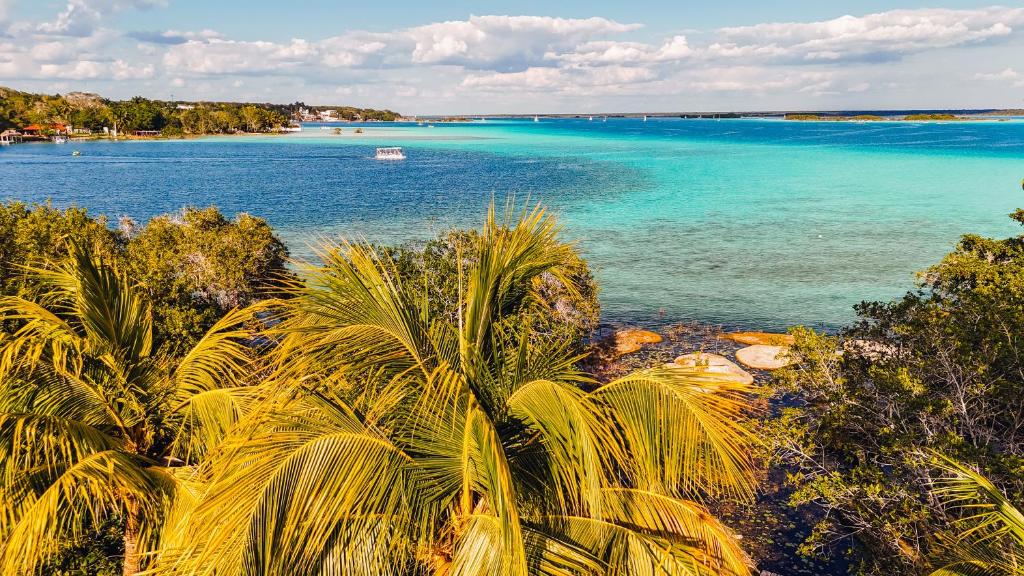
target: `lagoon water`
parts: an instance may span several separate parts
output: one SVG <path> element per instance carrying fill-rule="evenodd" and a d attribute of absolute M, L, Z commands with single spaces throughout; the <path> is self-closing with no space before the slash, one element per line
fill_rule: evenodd
<path fill-rule="evenodd" d="M 184 141 L 27 144 L 0 149 L 0 198 L 85 206 L 90 212 L 142 220 L 189 205 L 217 205 L 229 213 L 246 211 L 269 219 L 297 257 L 309 256 L 311 244 L 342 236 L 389 242 L 420 240 L 451 226 L 478 226 L 490 199 L 541 202 L 553 208 L 592 266 L 600 283 L 605 321 L 655 324 L 691 320 L 771 330 L 799 323 L 832 329 L 853 319 L 852 305 L 863 300 L 891 299 L 914 287 L 915 272 L 938 260 L 966 232 L 1005 236 L 1018 231 L 1005 214 L 1024 204 L 1024 121 L 941 123 L 827 123 L 772 120 L 580 119 L 531 121 L 514 120 L 435 125 L 367 125 L 360 136 L 347 124 L 339 137 L 308 124 L 302 133 L 270 137 L 226 137 Z M 395 163 L 373 160 L 374 146 L 403 146 L 409 159 Z"/>

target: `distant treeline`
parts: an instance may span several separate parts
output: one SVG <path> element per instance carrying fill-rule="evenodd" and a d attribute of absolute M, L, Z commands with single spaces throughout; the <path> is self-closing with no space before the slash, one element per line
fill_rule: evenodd
<path fill-rule="evenodd" d="M 386 109 L 381 110 L 377 109 L 351 107 L 347 106 L 308 106 L 300 102 L 289 106 L 292 113 L 302 108 L 317 112 L 330 110 L 334 111 L 337 118 L 348 121 L 394 121 L 401 117 L 399 113 Z"/>
<path fill-rule="evenodd" d="M 850 116 L 846 115 L 806 113 L 788 113 L 784 115 L 784 120 L 807 121 L 834 121 L 838 122 L 847 121 L 874 121 L 893 120 L 916 121 L 946 121 L 965 120 L 965 117 L 947 113 L 922 113 L 899 116 L 885 117 L 873 114 L 862 114 Z"/>
<path fill-rule="evenodd" d="M 76 92 L 60 95 L 33 94 L 0 87 L 0 130 L 12 129 L 21 130 L 35 124 L 45 131 L 54 131 L 58 125 L 69 125 L 75 129 L 96 132 L 116 126 L 120 133 L 127 134 L 137 131 L 154 131 L 166 136 L 246 132 L 268 132 L 287 125 L 300 109 L 308 107 L 303 103 L 283 104 L 257 103 L 164 101 L 136 97 L 125 101 L 110 100 L 95 94 Z M 392 120 L 397 116 L 394 112 L 346 107 L 334 108 L 341 117 Z"/>

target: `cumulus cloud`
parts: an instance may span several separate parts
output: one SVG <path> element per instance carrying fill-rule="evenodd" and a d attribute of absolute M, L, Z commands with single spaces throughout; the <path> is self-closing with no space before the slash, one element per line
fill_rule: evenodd
<path fill-rule="evenodd" d="M 993 8 L 972 10 L 932 9 L 896 10 L 857 17 L 847 15 L 833 20 L 807 23 L 769 23 L 750 26 L 723 28 L 718 31 L 724 40 L 712 46 L 715 56 L 760 57 L 809 62 L 832 62 L 845 60 L 884 61 L 928 50 L 983 43 L 1007 37 L 1013 30 L 1013 26 L 1024 24 L 1024 8 Z"/>
<path fill-rule="evenodd" d="M 296 38 L 289 40 L 234 39 L 214 31 L 146 30 L 128 32 L 109 29 L 110 16 L 122 10 L 150 8 L 162 0 L 64 0 L 49 19 L 0 26 L 0 80 L 121 80 L 115 87 L 137 85 L 151 89 L 178 87 L 199 93 L 217 86 L 229 95 L 234 82 L 242 82 L 249 93 L 306 98 L 303 93 L 284 92 L 281 86 L 322 89 L 327 98 L 345 94 L 373 106 L 383 96 L 424 100 L 446 98 L 475 104 L 481 97 L 509 100 L 524 92 L 539 103 L 547 93 L 566 101 L 633 95 L 641 103 L 657 97 L 673 105 L 695 93 L 722 97 L 785 95 L 795 98 L 870 97 L 888 90 L 899 77 L 906 95 L 941 68 L 942 50 L 971 63 L 968 50 L 999 50 L 1003 42 L 1019 47 L 1024 18 L 1024 8 L 944 9 L 897 10 L 811 22 L 780 22 L 662 35 L 646 34 L 641 24 L 599 18 L 562 18 L 534 16 L 486 15 L 382 31 L 347 30 L 327 38 Z M 980 80 L 1024 86 L 1024 76 L 1003 62 L 981 61 L 991 69 L 958 66 L 958 80 Z M 0 0 L 0 23 L 11 0 Z M 910 65 L 919 74 L 906 77 Z"/>
<path fill-rule="evenodd" d="M 640 28 L 640 24 L 625 24 L 602 18 L 573 19 L 531 16 L 471 16 L 468 20 L 446 22 L 410 28 L 400 33 L 413 41 L 414 46 L 411 58 L 412 63 L 458 65 L 473 68 L 506 69 L 522 69 L 543 62 L 548 53 L 567 49 L 588 38 L 598 36 L 628 32 Z"/>
<path fill-rule="evenodd" d="M 164 0 L 69 0 L 64 9 L 51 21 L 43 22 L 37 25 L 36 31 L 43 34 L 69 36 L 87 36 L 93 33 L 102 21 L 105 16 L 129 8 L 147 8 L 164 4 Z"/>
<path fill-rule="evenodd" d="M 317 48 L 307 40 L 295 39 L 287 43 L 224 40 L 215 38 L 206 41 L 192 40 L 170 47 L 164 56 L 163 63 L 168 72 L 175 74 L 237 74 L 280 73 L 288 71 L 306 63 L 317 54 Z"/>
<path fill-rule="evenodd" d="M 231 41 L 220 38 L 187 38 L 180 34 L 165 33 L 158 36 L 135 33 L 134 38 L 170 44 L 164 62 L 175 73 L 212 74 L 232 73 L 237 74 L 282 72 L 302 66 L 325 66 L 331 68 L 441 66 L 456 66 L 474 70 L 521 71 L 534 66 L 549 66 L 579 45 L 587 46 L 591 38 L 637 30 L 638 24 L 624 24 L 602 18 L 573 19 L 526 16 L 471 16 L 467 20 L 436 23 L 383 33 L 353 32 L 315 42 L 296 40 L 287 43 Z M 661 58 L 679 54 L 680 50 L 687 48 L 684 38 L 665 45 L 663 55 L 654 55 L 659 50 L 653 49 L 651 57 Z"/>
<path fill-rule="evenodd" d="M 660 46 L 637 42 L 607 41 L 594 41 L 579 45 L 564 53 L 547 52 L 545 59 L 554 61 L 593 66 L 608 65 L 646 64 L 681 60 L 687 58 L 694 52 L 689 45 L 685 36 L 679 35 L 673 37 Z"/>

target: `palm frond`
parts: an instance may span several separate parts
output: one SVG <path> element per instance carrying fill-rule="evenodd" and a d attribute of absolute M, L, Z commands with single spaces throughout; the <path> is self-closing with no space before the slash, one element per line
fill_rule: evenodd
<path fill-rule="evenodd" d="M 622 449 L 630 457 L 623 464 L 639 488 L 652 489 L 669 494 L 684 494 L 694 497 L 723 495 L 750 497 L 755 489 L 755 469 L 749 449 L 757 440 L 743 422 L 751 409 L 750 398 L 753 388 L 736 380 L 696 369 L 676 368 L 657 368 L 637 372 L 600 387 L 591 394 L 593 401 L 603 405 L 619 430 Z"/>
<path fill-rule="evenodd" d="M 197 574 L 245 574 L 250 573 L 312 575 L 321 574 L 329 557 L 352 569 L 359 554 L 338 556 L 337 548 L 368 551 L 366 537 L 377 535 L 376 545 L 394 562 L 401 563 L 404 554 L 410 553 L 407 532 L 415 528 L 411 484 L 414 480 L 408 457 L 382 437 L 366 430 L 351 412 L 322 398 L 311 400 L 304 398 L 289 402 L 280 410 L 255 411 L 245 419 L 254 426 L 228 438 L 219 453 L 211 456 L 211 469 L 215 471 L 202 504 L 191 514 L 187 538 L 175 538 L 179 542 L 190 542 L 196 549 L 169 551 L 175 569 Z M 353 573 L 370 574 L 378 567 L 370 566 Z M 337 567 L 325 573 L 339 573 Z"/>
<path fill-rule="evenodd" d="M 419 367 L 430 353 L 429 325 L 424 323 L 416 297 L 405 290 L 392 262 L 369 245 L 348 243 L 322 251 L 323 267 L 306 267 L 307 284 L 292 290 L 295 297 L 282 302 L 280 321 L 272 333 L 282 338 L 282 356 L 300 355 L 326 373 L 341 371 L 347 373 L 365 368 L 376 370 L 384 367 L 392 374 Z"/>
<path fill-rule="evenodd" d="M 17 514 L 0 540 L 0 576 L 22 576 L 33 571 L 64 543 L 76 541 L 85 536 L 85 528 L 121 512 L 126 499 L 130 498 L 139 503 L 141 516 L 155 518 L 164 503 L 157 493 L 152 479 L 137 460 L 119 451 L 109 450 L 88 455 L 66 469 L 43 489 L 22 492 L 23 500 L 15 509 Z"/>
<path fill-rule="evenodd" d="M 0 471 L 2 478 L 0 485 L 6 488 L 28 477 L 29 471 L 40 471 L 44 474 L 51 474 L 93 453 L 121 449 L 124 444 L 122 440 L 80 421 L 46 414 L 16 413 L 0 413 Z M 0 533 L 6 530 L 0 521 Z"/>
<path fill-rule="evenodd" d="M 582 390 L 574 386 L 543 380 L 537 380 L 520 387 L 508 401 L 511 414 L 525 422 L 530 429 L 538 434 L 549 464 L 559 511 L 586 511 L 597 519 L 602 517 L 602 492 L 610 481 L 610 471 L 614 469 L 614 463 L 623 459 L 625 455 L 614 453 L 617 443 L 609 422 L 600 418 L 597 408 Z"/>
<path fill-rule="evenodd" d="M 939 481 L 935 494 L 952 509 L 962 514 L 953 525 L 957 532 L 942 542 L 949 551 L 944 564 L 931 576 L 1024 576 L 1024 514 L 988 479 L 973 469 L 942 454 L 935 454 L 946 476 Z"/>

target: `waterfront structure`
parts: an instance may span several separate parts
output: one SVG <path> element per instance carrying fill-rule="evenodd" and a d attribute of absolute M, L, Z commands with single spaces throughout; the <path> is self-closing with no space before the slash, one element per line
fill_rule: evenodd
<path fill-rule="evenodd" d="M 0 135 L 0 145 L 5 146 L 13 144 L 22 142 L 23 138 L 22 134 L 14 130 L 4 130 Z"/>

